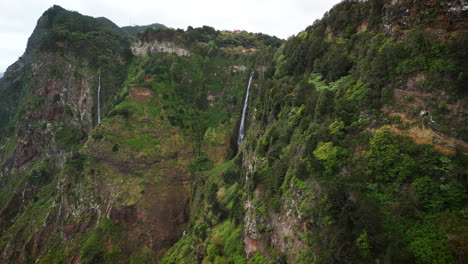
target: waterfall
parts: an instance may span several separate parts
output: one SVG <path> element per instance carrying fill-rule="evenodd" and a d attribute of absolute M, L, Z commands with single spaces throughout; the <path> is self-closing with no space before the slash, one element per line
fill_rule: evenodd
<path fill-rule="evenodd" d="M 238 147 L 240 146 L 245 135 L 245 123 L 247 107 L 248 103 L 249 95 L 251 84 L 252 79 L 253 75 L 253 71 L 250 75 L 245 98 L 241 119 L 238 136 L 237 143 Z"/>
<path fill-rule="evenodd" d="M 98 86 L 97 101 L 97 121 L 98 119 L 97 123 L 100 123 L 101 118 L 100 113 L 100 99 L 101 83 L 101 74 L 99 74 L 99 82 Z"/>

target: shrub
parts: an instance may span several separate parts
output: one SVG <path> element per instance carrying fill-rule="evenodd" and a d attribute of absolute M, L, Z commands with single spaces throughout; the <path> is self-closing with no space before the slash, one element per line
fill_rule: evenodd
<path fill-rule="evenodd" d="M 410 156 L 402 151 L 402 146 L 399 145 L 399 140 L 392 135 L 390 131 L 384 129 L 377 132 L 371 140 L 370 145 L 370 150 L 365 153 L 366 165 L 367 169 L 366 173 L 377 180 L 385 182 L 392 182 L 401 183 L 414 174 L 415 162 Z"/>
<path fill-rule="evenodd" d="M 369 259 L 370 257 L 370 246 L 368 241 L 368 237 L 367 230 L 363 230 L 359 236 L 356 241 L 356 245 L 358 249 L 359 255 L 364 259 Z"/>
<path fill-rule="evenodd" d="M 51 169 L 51 162 L 48 160 L 40 160 L 34 164 L 30 173 L 28 177 L 28 181 L 33 184 L 36 185 L 40 185 L 45 184 L 51 181 L 53 176 L 53 173 Z"/>
<path fill-rule="evenodd" d="M 69 151 L 73 149 L 76 145 L 80 143 L 80 141 L 84 135 L 82 131 L 81 130 L 74 127 L 73 126 L 65 125 L 56 131 L 55 136 L 56 143 L 64 149 L 64 150 Z"/>
<path fill-rule="evenodd" d="M 426 176 L 425 177 L 419 178 L 414 181 L 413 184 L 415 191 L 416 196 L 419 202 L 424 208 L 429 209 L 438 209 L 443 205 L 443 201 L 440 192 L 439 185 L 430 178 Z"/>
<path fill-rule="evenodd" d="M 343 121 L 334 121 L 329 127 L 330 133 L 331 135 L 342 136 L 344 134 L 342 130 L 343 130 L 345 125 Z"/>

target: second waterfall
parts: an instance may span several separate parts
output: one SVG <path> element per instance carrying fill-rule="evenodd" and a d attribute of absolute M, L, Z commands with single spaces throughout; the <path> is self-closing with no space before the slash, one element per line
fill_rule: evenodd
<path fill-rule="evenodd" d="M 100 113 L 100 99 L 101 83 L 101 74 L 99 74 L 99 82 L 98 86 L 97 101 L 97 123 L 100 123 L 101 118 Z"/>
<path fill-rule="evenodd" d="M 249 96 L 250 89 L 253 75 L 253 71 L 250 75 L 247 88 L 246 94 L 243 106 L 243 108 L 240 125 L 238 135 L 237 143 L 238 147 L 240 146 L 245 135 L 245 123 L 247 108 Z"/>

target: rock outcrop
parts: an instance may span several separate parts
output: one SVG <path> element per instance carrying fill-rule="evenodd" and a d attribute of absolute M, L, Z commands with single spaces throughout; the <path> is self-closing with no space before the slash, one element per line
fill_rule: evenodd
<path fill-rule="evenodd" d="M 178 46 L 174 43 L 169 41 L 159 41 L 155 41 L 147 42 L 141 41 L 137 41 L 132 44 L 131 48 L 133 55 L 138 56 L 145 56 L 161 52 L 171 53 L 175 53 L 179 56 L 189 56 L 192 54 L 188 50 Z"/>

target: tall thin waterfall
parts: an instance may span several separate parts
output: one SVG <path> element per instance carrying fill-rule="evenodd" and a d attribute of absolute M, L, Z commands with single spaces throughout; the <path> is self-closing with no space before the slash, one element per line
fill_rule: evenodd
<path fill-rule="evenodd" d="M 98 86 L 97 101 L 97 114 L 98 122 L 96 123 L 100 123 L 101 118 L 100 113 L 100 100 L 101 84 L 101 74 L 99 74 L 99 82 Z"/>
<path fill-rule="evenodd" d="M 251 83 L 253 75 L 253 71 L 250 76 L 247 88 L 242 114 L 239 130 L 237 142 L 238 147 L 240 146 L 245 135 L 245 123 L 247 108 Z"/>

